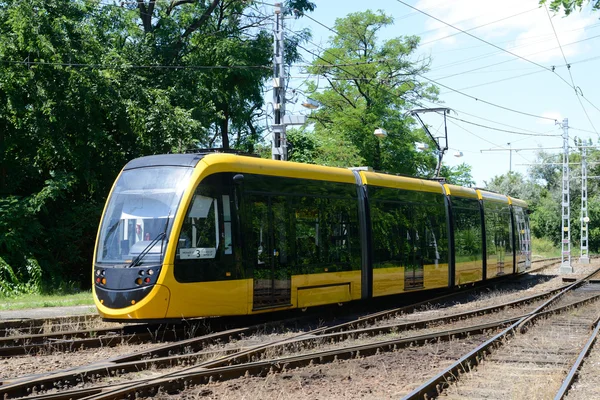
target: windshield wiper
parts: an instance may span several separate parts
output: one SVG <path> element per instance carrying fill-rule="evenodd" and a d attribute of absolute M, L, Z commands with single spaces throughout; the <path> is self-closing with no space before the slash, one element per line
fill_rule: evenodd
<path fill-rule="evenodd" d="M 139 255 L 135 257 L 132 261 L 127 267 L 128 268 L 134 267 L 138 265 L 143 258 L 147 255 L 152 247 L 160 240 L 164 239 L 166 236 L 166 232 L 162 232 L 158 234 L 156 238 L 155 238 L 141 251 Z"/>

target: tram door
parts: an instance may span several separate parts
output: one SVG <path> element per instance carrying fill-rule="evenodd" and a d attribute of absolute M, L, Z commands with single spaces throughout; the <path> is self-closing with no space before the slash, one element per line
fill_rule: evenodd
<path fill-rule="evenodd" d="M 257 259 L 253 273 L 253 308 L 257 309 L 290 305 L 291 301 L 291 284 L 290 261 L 288 251 L 289 246 L 288 239 L 288 213 L 285 198 L 274 196 L 252 196 L 253 235 L 256 245 Z"/>

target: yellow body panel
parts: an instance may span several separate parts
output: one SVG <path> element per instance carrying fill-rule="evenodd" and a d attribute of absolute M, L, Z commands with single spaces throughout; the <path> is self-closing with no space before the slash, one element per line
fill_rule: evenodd
<path fill-rule="evenodd" d="M 404 290 L 404 267 L 390 267 L 386 268 L 378 268 L 373 270 L 373 297 L 383 296 L 402 293 Z"/>
<path fill-rule="evenodd" d="M 434 264 L 424 266 L 424 289 L 430 289 L 439 288 L 448 286 L 448 264 L 444 263 L 437 266 L 433 265 Z"/>
<path fill-rule="evenodd" d="M 479 199 L 478 193 L 475 189 L 469 188 L 453 185 L 447 184 L 443 184 L 446 190 L 446 194 L 455 197 L 470 198 L 475 199 Z"/>
<path fill-rule="evenodd" d="M 528 208 L 528 204 L 524 201 L 519 199 L 514 199 L 516 198 L 509 197 L 509 199 L 512 205 L 513 205 L 524 208 Z"/>
<path fill-rule="evenodd" d="M 481 197 L 484 201 L 489 201 L 498 203 L 509 204 L 509 198 L 506 196 L 500 194 L 489 192 L 482 190 L 478 189 L 477 191 Z"/>
<path fill-rule="evenodd" d="M 121 319 L 125 320 L 130 319 L 134 320 L 139 319 L 162 319 L 166 318 L 167 311 L 171 297 L 170 291 L 166 286 L 160 285 L 155 285 L 149 294 L 137 303 L 128 307 L 120 309 L 114 309 L 106 307 L 98 301 L 95 291 L 95 284 L 92 288 L 96 306 L 102 318 L 109 319 Z"/>
<path fill-rule="evenodd" d="M 348 301 L 345 296 L 345 292 L 340 291 L 336 289 L 320 291 L 323 297 L 317 299 L 312 297 L 318 297 L 310 295 L 307 288 L 317 288 L 341 284 L 348 284 L 350 300 L 361 299 L 361 283 L 360 281 L 361 271 L 346 271 L 344 272 L 335 272 L 305 275 L 297 275 L 292 277 L 292 304 L 302 307 L 307 307 L 300 305 L 300 301 L 311 301 L 315 305 L 328 304 Z M 303 292 L 303 300 L 299 298 L 299 292 Z"/>
<path fill-rule="evenodd" d="M 456 267 L 455 281 L 456 285 L 461 285 L 478 281 L 481 281 L 483 276 L 483 268 L 481 259 L 473 261 L 457 262 Z"/>
<path fill-rule="evenodd" d="M 253 281 L 249 279 L 222 281 L 181 283 L 176 281 L 172 272 L 174 268 L 170 265 L 163 281 L 167 286 L 171 287 L 176 295 L 172 296 L 167 314 L 167 318 L 177 318 L 197 316 L 238 315 L 247 314 L 247 295 L 249 286 Z"/>
<path fill-rule="evenodd" d="M 311 306 L 316 306 L 326 304 L 348 302 L 352 300 L 351 289 L 351 284 L 348 282 L 344 283 L 338 283 L 330 285 L 315 287 L 297 288 L 297 308 L 305 308 Z"/>
<path fill-rule="evenodd" d="M 251 157 L 246 157 L 230 154 L 210 154 L 200 160 L 196 169 L 202 171 L 202 178 L 211 174 L 222 172 L 233 172 L 257 174 L 272 176 L 283 176 L 293 178 L 297 178 L 338 182 L 355 184 L 355 180 L 354 175 L 351 170 L 342 168 L 328 167 L 316 165 L 291 162 L 284 162 L 266 159 Z"/>
<path fill-rule="evenodd" d="M 361 171 L 360 173 L 363 183 L 369 185 L 386 187 L 391 188 L 397 188 L 416 191 L 435 193 L 442 193 L 442 186 L 438 182 L 409 177 L 389 175 L 373 172 Z"/>

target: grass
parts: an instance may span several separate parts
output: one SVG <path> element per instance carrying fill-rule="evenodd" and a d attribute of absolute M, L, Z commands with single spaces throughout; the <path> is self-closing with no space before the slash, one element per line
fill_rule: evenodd
<path fill-rule="evenodd" d="M 543 238 L 539 238 L 531 237 L 531 245 L 533 258 L 532 261 L 537 258 L 546 258 L 561 257 L 561 249 L 555 246 L 550 240 Z"/>
<path fill-rule="evenodd" d="M 0 297 L 0 310 L 15 310 L 35 308 L 55 307 L 60 306 L 67 306 L 88 305 L 93 306 L 93 300 L 91 291 L 86 291 L 73 294 L 45 295 L 41 294 L 30 294 L 13 297 Z"/>

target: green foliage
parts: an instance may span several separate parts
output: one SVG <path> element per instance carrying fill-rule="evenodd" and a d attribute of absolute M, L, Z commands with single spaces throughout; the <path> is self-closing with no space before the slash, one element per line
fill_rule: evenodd
<path fill-rule="evenodd" d="M 556 246 L 552 241 L 546 238 L 540 238 L 533 236 L 531 245 L 533 258 L 534 257 L 548 258 L 553 257 L 560 257 L 561 253 L 561 249 Z"/>
<path fill-rule="evenodd" d="M 358 154 L 358 150 L 346 138 L 332 135 L 322 137 L 313 131 L 309 131 L 304 129 L 298 130 L 289 130 L 288 139 L 292 146 L 289 156 L 289 160 L 298 162 L 321 165 L 341 167 L 361 166 L 365 164 L 363 158 Z"/>
<path fill-rule="evenodd" d="M 259 145 L 262 131 L 258 122 L 264 108 L 262 88 L 271 71 L 272 37 L 259 10 L 252 1 L 168 2 L 141 1 L 109 6 L 97 0 L 9 0 L 0 4 L 0 141 L 0 253 L 3 258 L 3 288 L 7 293 L 39 289 L 41 280 L 50 287 L 73 280 L 87 286 L 97 226 L 106 197 L 115 178 L 125 163 L 138 156 L 222 145 L 252 151 Z M 289 12 L 299 16 L 314 9 L 314 3 L 306 0 L 289 0 Z M 292 42 L 288 60 L 293 63 L 299 56 Z M 40 280 L 33 265 L 40 265 L 44 279 Z M 305 31 L 295 44 L 310 36 Z"/>
<path fill-rule="evenodd" d="M 440 171 L 440 176 L 445 177 L 448 183 L 468 187 L 472 187 L 476 184 L 472 176 L 472 170 L 471 166 L 465 163 L 459 165 L 454 167 L 449 167 L 443 164 Z"/>
<path fill-rule="evenodd" d="M 25 270 L 20 272 L 14 270 L 4 259 L 0 258 L 0 297 L 12 297 L 24 294 L 40 293 L 42 285 L 42 268 L 36 260 L 32 259 L 25 259 Z"/>
<path fill-rule="evenodd" d="M 411 120 L 404 114 L 413 105 L 407 101 L 423 97 L 435 98 L 436 89 L 418 80 L 418 75 L 428 70 L 426 63 L 411 60 L 412 53 L 417 49 L 419 39 L 415 36 L 394 38 L 379 44 L 376 33 L 393 23 L 393 19 L 382 12 L 365 11 L 351 14 L 335 21 L 335 35 L 328 46 L 306 71 L 321 76 L 327 85 L 325 89 L 317 88 L 316 84 L 309 84 L 310 96 L 321 104 L 320 108 L 311 114 L 311 119 L 314 123 L 314 131 L 318 138 L 332 138 L 337 144 L 341 138 L 344 150 L 352 146 L 359 159 L 352 155 L 351 160 L 371 166 L 375 169 L 399 173 L 429 175 L 435 166 L 435 160 L 431 154 L 417 153 L 414 147 L 414 141 L 425 140 L 425 135 L 420 129 L 411 130 Z M 384 128 L 389 134 L 385 139 L 379 139 L 372 134 L 376 128 Z"/>
<path fill-rule="evenodd" d="M 578 9 L 580 10 L 584 5 L 584 0 L 550 0 L 549 6 L 552 11 L 557 12 L 563 9 L 566 15 L 568 15 L 572 12 Z M 586 0 L 585 3 L 590 4 L 591 2 L 594 11 L 600 9 L 600 0 Z M 544 0 L 540 0 L 540 4 L 544 4 L 548 1 Z"/>

